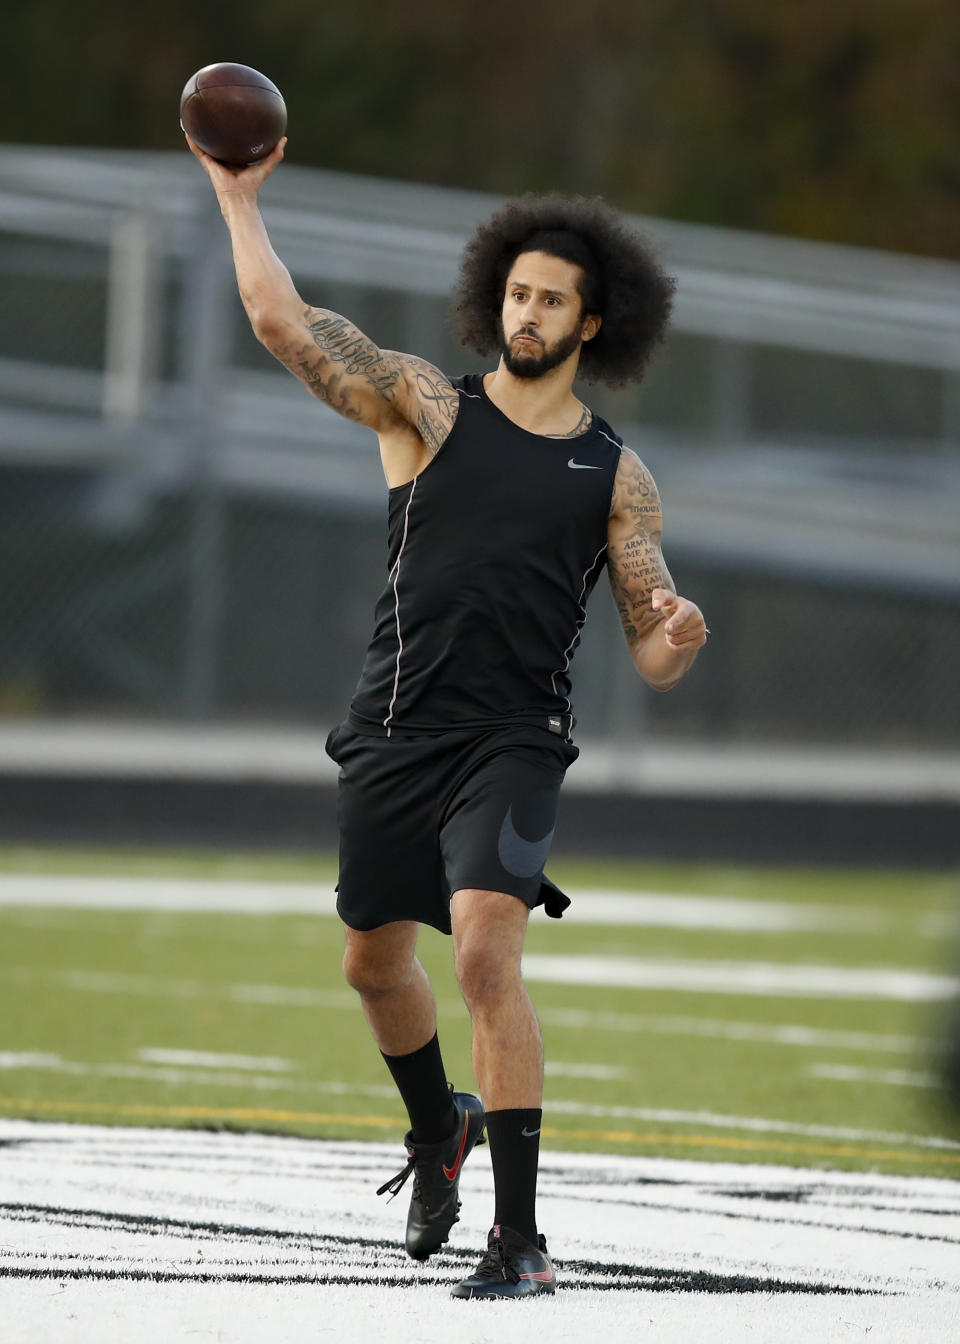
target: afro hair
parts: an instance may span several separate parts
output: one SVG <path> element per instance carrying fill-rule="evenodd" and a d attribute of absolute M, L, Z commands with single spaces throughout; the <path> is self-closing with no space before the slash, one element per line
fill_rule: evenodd
<path fill-rule="evenodd" d="M 582 292 L 585 313 L 597 313 L 603 321 L 597 334 L 582 347 L 578 374 L 587 381 L 616 386 L 641 379 L 651 354 L 664 335 L 672 307 L 675 281 L 664 273 L 649 241 L 629 229 L 620 215 L 601 198 L 554 194 L 543 196 L 529 194 L 509 201 L 473 234 L 464 251 L 454 301 L 454 323 L 461 342 L 484 356 L 500 347 L 500 320 L 505 284 L 513 262 L 523 251 L 541 250 L 579 265 L 585 274 Z"/>

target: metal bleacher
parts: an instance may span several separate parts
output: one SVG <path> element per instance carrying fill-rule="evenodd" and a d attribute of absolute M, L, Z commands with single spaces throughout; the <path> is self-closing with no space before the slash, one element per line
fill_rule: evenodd
<path fill-rule="evenodd" d="M 673 396 L 704 403 L 698 427 L 650 422 L 641 400 L 618 409 L 617 425 L 656 463 L 670 506 L 672 544 L 760 563 L 810 566 L 891 583 L 960 586 L 960 509 L 960 265 L 653 220 L 639 219 L 679 281 L 674 336 L 697 338 L 700 361 Z M 235 359 L 237 308 L 224 234 L 203 175 L 189 156 L 0 147 L 0 258 L 6 288 L 16 276 L 23 296 L 13 324 L 44 296 L 62 303 L 75 337 L 17 355 L 16 329 L 8 331 L 0 358 L 0 460 L 93 465 L 126 474 L 124 489 L 157 490 L 201 474 L 228 489 L 317 494 L 349 506 L 380 498 L 380 472 L 365 435 L 307 399 L 267 360 Z M 487 196 L 283 166 L 265 190 L 265 215 L 278 251 L 309 296 L 344 290 L 375 314 L 378 293 L 391 297 L 391 336 L 432 356 L 458 359 L 442 329 L 442 308 L 465 236 L 496 202 Z M 922 370 L 935 403 L 933 420 L 910 433 L 767 432 L 751 423 L 751 353 L 762 347 L 832 358 L 893 382 Z M 73 283 L 101 289 L 91 330 L 68 307 Z"/>
<path fill-rule="evenodd" d="M 586 394 L 653 467 L 666 502 L 668 558 L 690 566 L 843 588 L 908 601 L 915 591 L 937 600 L 956 634 L 960 585 L 960 264 L 637 217 L 679 282 L 671 337 L 640 391 Z M 196 518 L 225 500 L 314 503 L 324 516 L 368 520 L 381 514 L 384 482 L 369 436 L 314 401 L 252 340 L 237 298 L 226 235 L 205 177 L 190 155 L 0 146 L 0 516 L 16 507 L 15 488 L 61 487 L 82 527 L 95 533 L 131 529 L 155 501 L 174 496 L 196 501 Z M 464 240 L 498 202 L 487 195 L 326 172 L 285 163 L 264 188 L 264 214 L 275 245 L 308 301 L 343 310 L 384 346 L 414 350 L 454 373 L 471 365 L 444 325 L 446 304 Z M 597 672 L 620 633 L 600 615 L 601 654 L 584 651 L 587 703 L 604 701 L 601 782 L 632 777 L 621 756 L 644 723 L 632 684 L 618 673 Z M 184 665 L 203 663 L 203 621 L 218 600 L 216 531 L 195 530 L 191 566 L 197 650 Z M 229 721 L 210 688 L 178 702 L 209 723 Z M 938 776 L 940 796 L 959 793 L 952 766 Z M 665 770 L 672 759 L 669 724 L 658 736 Z M 958 681 L 955 664 L 936 685 L 949 691 Z M 767 757 L 766 779 L 774 779 L 776 748 Z M 707 706 L 696 731 L 715 722 Z M 860 783 L 874 772 L 866 759 Z"/>

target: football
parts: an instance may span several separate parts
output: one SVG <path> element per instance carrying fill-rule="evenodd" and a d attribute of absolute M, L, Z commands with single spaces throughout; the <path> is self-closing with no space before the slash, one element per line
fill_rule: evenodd
<path fill-rule="evenodd" d="M 180 101 L 180 125 L 204 151 L 223 164 L 235 167 L 248 166 L 265 158 L 273 149 L 286 131 L 287 113 L 284 99 L 273 82 L 253 68 L 237 63 L 215 63 L 198 70 L 186 83 Z"/>

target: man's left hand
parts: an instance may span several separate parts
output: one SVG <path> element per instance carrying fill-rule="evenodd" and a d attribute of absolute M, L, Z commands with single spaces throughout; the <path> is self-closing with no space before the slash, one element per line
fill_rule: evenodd
<path fill-rule="evenodd" d="M 668 647 L 688 651 L 702 647 L 706 642 L 708 632 L 702 612 L 694 603 L 665 589 L 659 588 L 653 590 L 651 603 L 653 610 L 662 613 L 664 618 L 663 631 Z"/>

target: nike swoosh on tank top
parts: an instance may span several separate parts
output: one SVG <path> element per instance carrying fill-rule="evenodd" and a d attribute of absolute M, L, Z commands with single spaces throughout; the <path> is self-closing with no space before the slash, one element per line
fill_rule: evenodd
<path fill-rule="evenodd" d="M 547 722 L 567 715 L 562 732 L 568 731 L 571 713 L 569 667 L 586 615 L 586 602 L 606 561 L 608 519 L 622 442 L 597 416 L 582 437 L 557 439 L 530 433 L 510 421 L 486 396 L 480 374 L 454 379 L 461 403 L 451 434 L 433 461 L 412 481 L 389 491 L 387 582 L 376 606 L 374 631 L 350 710 L 350 725 L 367 733 L 429 732 Z M 571 470 L 573 461 L 594 470 Z"/>

